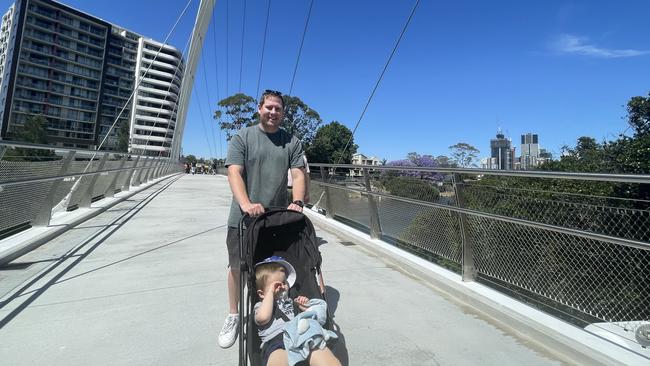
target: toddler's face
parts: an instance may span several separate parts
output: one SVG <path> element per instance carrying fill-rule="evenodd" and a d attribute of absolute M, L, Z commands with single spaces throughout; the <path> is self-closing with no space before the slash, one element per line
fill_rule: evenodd
<path fill-rule="evenodd" d="M 282 269 L 271 274 L 268 279 L 269 283 L 274 283 L 278 282 L 282 283 L 282 287 L 281 287 L 280 291 L 275 292 L 275 296 L 273 297 L 277 298 L 281 297 L 282 293 L 284 292 L 288 292 L 289 288 L 288 284 L 286 280 L 286 274 L 284 269 Z"/>

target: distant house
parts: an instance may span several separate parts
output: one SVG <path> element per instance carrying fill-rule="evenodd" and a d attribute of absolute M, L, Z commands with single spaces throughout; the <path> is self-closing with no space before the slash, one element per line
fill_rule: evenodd
<path fill-rule="evenodd" d="M 352 155 L 352 165 L 367 165 L 376 166 L 381 165 L 381 161 L 379 158 L 372 156 L 369 157 L 361 153 L 357 153 Z M 358 169 L 350 169 L 350 176 L 357 177 L 363 175 L 362 167 Z"/>

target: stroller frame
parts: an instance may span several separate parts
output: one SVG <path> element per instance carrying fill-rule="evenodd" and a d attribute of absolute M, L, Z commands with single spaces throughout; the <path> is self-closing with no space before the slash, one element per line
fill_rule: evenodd
<path fill-rule="evenodd" d="M 254 301 L 258 301 L 255 282 L 254 265 L 264 259 L 272 255 L 279 255 L 292 264 L 296 270 L 297 276 L 296 282 L 290 290 L 290 297 L 301 295 L 311 298 L 317 297 L 326 300 L 325 288 L 321 270 L 322 259 L 319 251 L 314 228 L 310 220 L 300 212 L 284 209 L 272 209 L 254 218 L 244 214 L 239 223 L 240 267 L 239 300 L 239 366 L 248 365 L 248 357 L 253 366 L 261 366 L 261 353 L 259 347 L 260 342 L 251 312 Z M 333 324 L 331 315 L 328 310 L 326 328 L 331 329 Z M 252 349 L 257 346 L 257 350 Z"/>

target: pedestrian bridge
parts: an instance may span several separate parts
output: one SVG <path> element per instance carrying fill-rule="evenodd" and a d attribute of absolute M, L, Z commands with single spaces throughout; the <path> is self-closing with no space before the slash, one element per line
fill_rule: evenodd
<path fill-rule="evenodd" d="M 647 252 L 631 234 L 596 233 L 573 227 L 561 232 L 540 217 L 534 227 L 524 218 L 503 219 L 501 213 L 484 213 L 481 217 L 468 207 L 472 181 L 459 176 L 439 181 L 436 199 L 398 197 L 385 192 L 367 169 L 364 177 L 354 179 L 324 165 L 312 171 L 311 199 L 321 210 L 307 210 L 319 237 L 329 304 L 340 331 L 340 340 L 334 350 L 345 365 L 472 365 L 649 364 L 650 354 L 635 334 L 642 333 L 645 319 L 629 318 L 633 311 L 647 315 L 647 292 L 625 301 L 640 302 L 636 307 L 595 304 L 575 287 L 575 278 L 562 278 L 565 288 L 558 289 L 552 273 L 538 263 L 557 260 L 554 270 L 568 277 L 558 256 L 570 256 L 575 269 L 589 279 L 589 266 L 601 266 L 595 250 L 610 250 L 609 263 L 624 255 L 620 262 L 636 268 L 636 272 L 612 266 L 630 282 L 636 281 L 630 274 L 639 272 L 648 279 Z M 237 345 L 224 351 L 217 346 L 216 338 L 227 310 L 225 273 L 227 261 L 225 242 L 226 224 L 231 197 L 225 175 L 183 175 L 174 168 L 150 163 L 147 173 L 130 175 L 128 189 L 100 199 L 73 210 L 52 214 L 47 225 L 36 225 L 0 240 L 4 263 L 0 270 L 0 358 L 5 365 L 236 365 L 238 358 Z M 561 250 L 535 238 L 546 232 L 546 240 L 565 241 L 574 248 Z M 604 282 L 583 284 L 588 286 L 618 285 L 608 272 L 601 272 Z M 5 206 L 12 183 L 4 176 L 0 198 Z M 627 322 L 602 319 L 612 307 Z M 605 240 L 619 238 L 616 250 L 606 248 Z M 468 200 L 461 206 L 452 195 L 463 192 Z M 494 266 L 499 255 L 507 255 L 510 261 Z M 577 291 L 583 304 L 572 303 L 571 293 Z M 639 208 L 620 213 L 646 215 Z M 606 297 L 619 300 L 617 291 L 609 291 Z M 446 185 L 457 185 L 455 193 L 445 190 Z M 600 306 L 600 312 L 590 313 L 590 306 Z M 525 242 L 527 250 L 512 249 Z M 511 248 L 496 247 L 499 240 Z M 537 263 L 537 272 L 525 271 Z M 423 188 L 420 195 L 431 194 Z"/>

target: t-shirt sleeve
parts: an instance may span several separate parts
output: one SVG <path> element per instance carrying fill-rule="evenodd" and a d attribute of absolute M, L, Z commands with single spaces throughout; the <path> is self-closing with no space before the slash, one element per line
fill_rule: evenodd
<path fill-rule="evenodd" d="M 239 165 L 244 166 L 245 160 L 245 148 L 244 139 L 238 134 L 231 139 L 229 143 L 227 156 L 225 164 L 226 168 L 231 165 Z"/>
<path fill-rule="evenodd" d="M 293 146 L 291 153 L 290 162 L 290 168 L 300 168 L 304 167 L 303 154 L 302 144 L 301 141 L 294 137 L 292 140 Z"/>
<path fill-rule="evenodd" d="M 255 319 L 255 316 L 260 307 L 261 307 L 262 303 L 263 302 L 258 302 L 254 305 L 253 312 L 253 319 Z M 256 320 L 255 323 L 255 324 L 259 326 L 259 323 L 258 325 Z"/>

